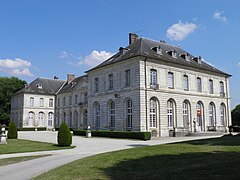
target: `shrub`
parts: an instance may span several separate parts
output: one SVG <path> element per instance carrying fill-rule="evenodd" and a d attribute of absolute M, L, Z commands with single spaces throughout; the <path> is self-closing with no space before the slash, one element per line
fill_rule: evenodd
<path fill-rule="evenodd" d="M 92 130 L 92 136 L 100 137 L 104 137 L 119 138 L 137 139 L 144 140 L 150 140 L 151 138 L 151 132 L 139 132 L 123 131 L 113 131 L 101 130 L 95 131 L 97 130 Z M 74 130 L 73 133 L 75 135 L 85 136 L 86 134 L 86 130 Z"/>
<path fill-rule="evenodd" d="M 72 136 L 70 131 L 66 123 L 64 121 L 60 126 L 58 133 L 57 142 L 58 140 L 58 145 L 61 146 L 70 146 L 72 143 Z"/>
<path fill-rule="evenodd" d="M 17 139 L 18 136 L 16 124 L 15 123 L 11 121 L 9 125 L 7 137 L 9 139 Z"/>

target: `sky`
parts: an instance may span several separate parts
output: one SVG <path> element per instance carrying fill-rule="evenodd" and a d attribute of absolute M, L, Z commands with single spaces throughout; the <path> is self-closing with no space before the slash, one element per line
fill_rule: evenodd
<path fill-rule="evenodd" d="M 100 63 L 118 51 L 119 47 L 128 45 L 128 34 L 131 32 L 137 33 L 139 36 L 155 40 L 163 40 L 170 44 L 177 45 L 183 49 L 196 56 L 201 56 L 206 62 L 223 71 L 232 75 L 230 79 L 231 108 L 240 103 L 240 58 L 239 54 L 240 50 L 240 0 L 203 0 L 199 1 L 185 0 L 173 0 L 169 1 L 157 0 L 66 0 L 0 0 L 0 77 L 4 76 L 8 77 L 15 76 L 30 82 L 38 77 L 53 78 L 55 75 L 61 79 L 65 80 L 68 73 L 78 76 L 83 75 L 85 71 Z"/>

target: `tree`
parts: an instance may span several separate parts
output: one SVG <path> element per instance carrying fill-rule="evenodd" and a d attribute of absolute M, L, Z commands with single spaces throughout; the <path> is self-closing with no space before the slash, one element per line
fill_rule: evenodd
<path fill-rule="evenodd" d="M 17 139 L 18 136 L 16 124 L 15 124 L 12 120 L 9 125 L 7 137 L 9 138 L 7 139 Z"/>
<path fill-rule="evenodd" d="M 231 112 L 232 119 L 232 123 L 235 127 L 236 125 L 240 126 L 240 104 L 236 106 Z"/>
<path fill-rule="evenodd" d="M 60 146 L 70 146 L 72 143 L 72 135 L 67 124 L 64 121 L 60 126 L 58 133 L 58 137 L 57 138 L 59 147 Z"/>
<path fill-rule="evenodd" d="M 10 121 L 11 100 L 11 96 L 21 89 L 23 88 L 26 83 L 27 82 L 19 79 L 20 78 L 14 77 L 0 77 L 0 123 L 8 125 L 8 124 Z"/>

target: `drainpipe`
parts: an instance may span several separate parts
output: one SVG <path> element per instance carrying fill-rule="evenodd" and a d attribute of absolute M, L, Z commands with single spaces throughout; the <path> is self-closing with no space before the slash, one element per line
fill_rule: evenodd
<path fill-rule="evenodd" d="M 148 120 L 147 115 L 147 109 L 148 111 L 147 102 L 147 67 L 146 66 L 147 56 L 144 60 L 145 75 L 145 104 L 146 118 L 146 131 L 148 131 L 148 123 L 147 118 Z"/>

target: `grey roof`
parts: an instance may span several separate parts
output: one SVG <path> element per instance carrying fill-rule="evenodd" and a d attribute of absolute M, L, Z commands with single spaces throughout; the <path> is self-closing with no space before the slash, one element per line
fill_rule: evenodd
<path fill-rule="evenodd" d="M 58 92 L 61 87 L 62 87 L 65 82 L 65 81 L 57 79 L 38 78 L 37 78 L 27 86 L 16 93 L 16 94 L 21 93 L 26 93 L 43 94 L 47 94 L 52 95 Z"/>
<path fill-rule="evenodd" d="M 86 80 L 87 75 L 83 75 L 85 76 L 81 76 L 76 78 L 72 81 L 69 83 L 66 82 L 59 92 L 57 93 L 63 93 L 71 91 L 75 88 L 77 84 L 81 82 L 81 81 L 85 79 Z"/>
<path fill-rule="evenodd" d="M 182 49 L 176 46 L 168 44 L 164 42 L 160 42 L 144 38 L 139 38 L 141 39 L 138 39 L 133 43 L 125 48 L 123 48 L 126 52 L 122 54 L 119 52 L 114 55 L 102 63 L 95 67 L 85 72 L 89 72 L 96 69 L 115 63 L 126 60 L 133 57 L 137 56 L 141 56 L 151 58 L 158 59 L 156 60 L 172 63 L 172 65 L 177 64 L 184 66 L 184 68 L 194 68 L 207 71 L 227 76 L 232 76 L 220 70 L 219 70 L 203 61 L 199 63 L 192 59 L 196 56 L 194 56 Z M 157 53 L 151 48 L 159 46 L 160 46 L 162 50 L 162 55 L 157 54 Z M 174 49 L 177 54 L 177 58 L 173 58 L 166 52 L 170 51 L 174 51 Z M 190 61 L 187 61 L 182 57 L 180 55 L 188 53 L 190 57 Z"/>

